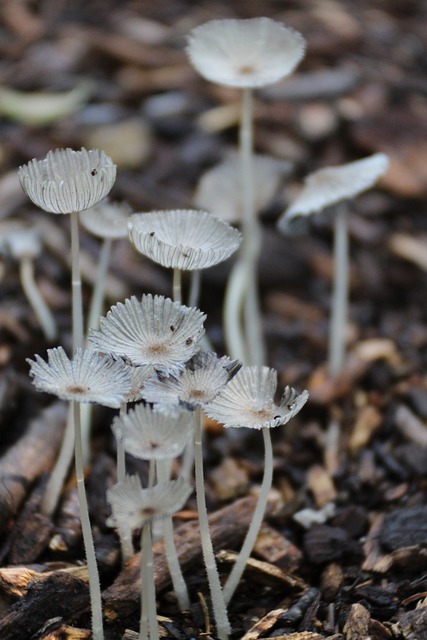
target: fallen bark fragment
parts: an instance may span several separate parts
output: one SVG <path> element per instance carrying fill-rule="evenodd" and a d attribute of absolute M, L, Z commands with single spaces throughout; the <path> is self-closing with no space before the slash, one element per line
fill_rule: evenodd
<path fill-rule="evenodd" d="M 0 461 L 0 533 L 5 533 L 8 529 L 10 520 L 15 518 L 31 484 L 43 473 L 50 470 L 55 460 L 61 441 L 67 413 L 66 403 L 56 402 L 45 410 L 36 418 L 29 423 L 26 434 L 12 447 L 5 454 Z"/>

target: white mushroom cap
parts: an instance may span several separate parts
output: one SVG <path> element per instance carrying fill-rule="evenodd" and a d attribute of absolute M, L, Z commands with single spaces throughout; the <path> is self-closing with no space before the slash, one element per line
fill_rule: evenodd
<path fill-rule="evenodd" d="M 124 202 L 121 203 L 111 202 L 107 198 L 80 214 L 79 218 L 82 225 L 85 229 L 97 237 L 106 239 L 108 238 L 115 239 L 124 238 L 128 236 L 127 223 L 132 211 L 129 205 Z"/>
<path fill-rule="evenodd" d="M 132 214 L 128 226 L 130 240 L 139 252 L 165 267 L 186 270 L 196 270 L 210 267 L 227 259 L 238 249 L 241 238 L 240 232 L 211 214 L 204 211 L 188 210 L 169 210 L 162 211 Z"/>
<path fill-rule="evenodd" d="M 304 55 L 305 41 L 301 34 L 277 21 L 264 17 L 242 20 L 234 19 L 212 20 L 193 29 L 188 38 L 187 52 L 194 67 L 207 80 L 223 85 L 244 88 L 255 88 L 272 84 L 280 80 L 292 72 Z"/>
<path fill-rule="evenodd" d="M 218 396 L 204 409 L 208 416 L 222 423 L 226 427 L 271 428 L 286 424 L 291 418 L 297 414 L 308 399 L 308 392 L 304 391 L 300 394 L 290 387 L 286 387 L 279 405 L 274 404 L 274 397 L 277 385 L 277 372 L 267 367 L 254 366 L 252 367 L 243 367 Z"/>
<path fill-rule="evenodd" d="M 241 222 L 243 214 L 240 159 L 237 154 L 232 154 L 227 159 L 204 173 L 199 180 L 194 198 L 195 206 L 208 211 L 222 219 L 232 224 Z M 270 156 L 257 154 L 253 159 L 253 169 L 255 210 L 260 211 L 271 201 L 277 191 L 282 178 L 290 173 L 292 165 L 289 161 L 279 160 Z"/>
<path fill-rule="evenodd" d="M 182 453 L 194 430 L 193 415 L 188 411 L 171 407 L 167 410 L 161 411 L 152 408 L 148 405 L 139 404 L 123 416 L 115 418 L 112 425 L 113 432 L 121 438 L 125 450 L 135 457 L 147 460 L 163 460 L 175 458 Z"/>
<path fill-rule="evenodd" d="M 93 149 L 89 151 L 83 148 L 79 152 L 66 147 L 66 149 L 57 149 L 48 153 L 45 159 L 39 160 L 33 159 L 26 165 L 21 166 L 18 173 L 20 182 L 24 191 L 33 202 L 43 210 L 54 213 L 65 214 L 82 211 L 88 209 L 104 198 L 110 191 L 114 183 L 116 175 L 116 167 L 104 151 Z"/>
<path fill-rule="evenodd" d="M 127 476 L 123 482 L 118 483 L 107 491 L 107 499 L 112 509 L 112 517 L 107 520 L 107 526 L 124 526 L 133 530 L 141 527 L 145 524 L 154 520 L 168 517 L 180 510 L 184 505 L 192 492 L 191 486 L 182 478 L 172 481 L 164 482 L 147 489 L 142 489 L 140 480 L 138 476 Z"/>
<path fill-rule="evenodd" d="M 387 170 L 389 163 L 388 157 L 382 153 L 378 153 L 366 158 L 338 166 L 321 169 L 309 175 L 305 180 L 305 184 L 299 195 L 278 221 L 278 228 L 285 233 L 290 222 L 297 216 L 307 216 L 344 200 L 350 199 L 372 187 Z"/>
<path fill-rule="evenodd" d="M 134 365 L 151 365 L 159 372 L 166 376 L 179 371 L 198 349 L 198 342 L 204 333 L 203 323 L 206 317 L 199 309 L 187 307 L 162 296 L 153 296 L 150 294 L 142 296 L 141 302 L 134 296 L 122 303 L 112 306 L 106 317 L 100 318 L 100 331 L 90 330 L 89 341 L 92 346 L 103 353 L 126 358 Z"/>
<path fill-rule="evenodd" d="M 146 401 L 163 405 L 179 405 L 191 408 L 198 406 L 203 406 L 212 401 L 224 388 L 229 381 L 241 367 L 241 363 L 228 357 L 218 358 L 214 352 L 198 352 L 187 364 L 185 369 L 178 375 L 169 377 L 161 380 L 153 378 L 146 383 L 142 392 L 142 396 Z"/>
<path fill-rule="evenodd" d="M 30 366 L 30 374 L 33 378 L 33 383 L 39 391 L 51 393 L 64 400 L 87 403 L 96 403 L 115 408 L 120 407 L 131 387 L 131 376 L 126 366 L 121 362 L 115 361 L 92 350 L 77 349 L 72 360 L 69 359 L 62 347 L 47 350 L 48 362 L 44 361 L 39 355 L 35 355 L 35 361 L 27 359 Z"/>
<path fill-rule="evenodd" d="M 42 249 L 42 245 L 39 232 L 34 227 L 28 227 L 21 223 L 17 222 L 15 226 L 11 225 L 9 229 L 7 227 L 0 230 L 0 246 L 5 249 L 8 253 L 16 259 L 20 260 L 24 258 L 36 258 L 40 253 Z"/>

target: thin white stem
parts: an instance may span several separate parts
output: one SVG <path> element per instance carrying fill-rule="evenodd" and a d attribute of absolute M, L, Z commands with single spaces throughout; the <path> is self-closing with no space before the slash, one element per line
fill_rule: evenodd
<path fill-rule="evenodd" d="M 242 325 L 241 316 L 244 301 L 244 297 L 247 286 L 248 275 L 244 265 L 239 258 L 234 265 L 228 279 L 224 301 L 224 320 L 223 318 L 225 340 L 228 354 L 232 358 L 241 360 L 244 363 L 248 362 L 245 339 Z"/>
<path fill-rule="evenodd" d="M 127 525 L 122 523 L 118 527 L 118 532 L 120 541 L 123 564 L 134 554 L 134 550 L 132 538 L 132 530 Z M 116 433 L 117 469 L 117 482 L 124 482 L 126 475 L 126 469 L 125 452 L 123 444 L 123 437 L 120 433 Z M 127 408 L 127 403 L 123 402 L 120 408 L 120 417 L 126 414 Z"/>
<path fill-rule="evenodd" d="M 347 216 L 345 205 L 342 205 L 336 213 L 334 229 L 334 276 L 330 327 L 328 360 L 329 368 L 329 375 L 333 377 L 339 374 L 343 368 L 345 359 L 346 333 L 348 310 L 349 250 Z"/>
<path fill-rule="evenodd" d="M 73 456 L 74 434 L 74 418 L 71 404 L 69 404 L 67 417 L 67 421 L 61 447 L 54 468 L 53 468 L 46 486 L 41 504 L 41 512 L 47 516 L 52 516 L 56 508 Z"/>
<path fill-rule="evenodd" d="M 174 268 L 173 271 L 173 280 L 172 284 L 173 294 L 173 300 L 176 302 L 182 302 L 182 288 L 181 284 L 182 280 L 182 270 Z"/>
<path fill-rule="evenodd" d="M 112 250 L 112 238 L 107 238 L 103 240 L 100 252 L 96 280 L 89 311 L 88 328 L 97 329 L 99 328 L 99 319 L 103 312 L 104 299 L 106 278 Z"/>
<path fill-rule="evenodd" d="M 152 545 L 151 527 L 151 523 L 146 523 L 143 528 L 142 539 L 142 550 L 146 565 L 146 575 L 147 581 L 145 585 L 147 592 L 148 615 L 150 638 L 150 640 L 159 640 L 159 631 L 157 619 L 155 582 L 154 575 L 154 561 Z"/>
<path fill-rule="evenodd" d="M 47 305 L 38 288 L 34 276 L 34 266 L 33 259 L 28 256 L 24 256 L 20 262 L 20 278 L 22 287 L 27 298 L 36 316 L 44 334 L 47 340 L 51 341 L 57 336 L 57 328 L 54 316 Z"/>
<path fill-rule="evenodd" d="M 139 640 L 149 640 L 148 590 L 149 577 L 147 574 L 147 556 L 145 552 L 146 537 L 147 535 L 145 531 L 149 525 L 145 525 L 142 529 L 141 536 L 140 572 L 141 578 L 141 606 L 140 625 Z"/>
<path fill-rule="evenodd" d="M 90 522 L 88 506 L 84 482 L 84 473 L 82 453 L 81 428 L 80 421 L 80 405 L 77 403 L 72 403 L 73 407 L 75 434 L 75 466 L 78 497 L 83 539 L 88 569 L 90 598 L 92 617 L 92 632 L 94 640 L 103 640 L 104 636 L 103 631 L 102 606 L 100 583 Z"/>
<path fill-rule="evenodd" d="M 79 256 L 79 218 L 77 212 L 70 213 L 71 235 L 72 272 L 72 311 L 73 345 L 73 349 L 83 348 L 84 339 L 83 336 L 83 318 L 82 295 Z"/>
<path fill-rule="evenodd" d="M 269 428 L 263 428 L 264 452 L 265 459 L 264 474 L 257 503 L 252 520 L 237 560 L 225 584 L 223 593 L 226 604 L 229 603 L 239 583 L 255 543 L 260 528 L 262 523 L 268 499 L 269 492 L 272 484 L 273 466 L 273 458 L 271 436 Z"/>
<path fill-rule="evenodd" d="M 173 586 L 181 611 L 188 611 L 190 606 L 190 601 L 187 587 L 181 569 L 175 544 L 173 532 L 173 522 L 172 517 L 168 517 L 163 520 L 163 527 L 166 556 Z M 167 482 L 170 477 L 170 470 L 169 461 L 159 461 L 156 463 L 158 482 Z"/>
<path fill-rule="evenodd" d="M 244 308 L 244 314 L 246 338 L 249 353 L 248 358 L 251 365 L 263 366 L 266 361 L 265 345 L 262 336 L 262 325 L 256 273 L 256 265 L 252 264 L 251 275 L 249 279 L 251 284 L 248 288 Z"/>
<path fill-rule="evenodd" d="M 117 478 L 118 482 L 124 481 L 126 474 L 126 463 L 123 434 L 121 434 L 116 436 L 117 462 Z M 123 402 L 120 408 L 120 418 L 127 414 L 127 402 Z"/>
<path fill-rule="evenodd" d="M 202 551 L 210 590 L 212 606 L 216 625 L 217 635 L 220 640 L 227 640 L 231 631 L 230 624 L 228 620 L 227 609 L 225 604 L 218 572 L 212 543 L 210 535 L 204 488 L 203 454 L 202 451 L 202 415 L 201 410 L 198 406 L 195 413 L 195 473 L 197 504 Z"/>
<path fill-rule="evenodd" d="M 200 269 L 196 270 L 191 270 L 191 279 L 188 306 L 193 307 L 197 307 L 199 300 L 200 296 L 201 284 L 201 270 Z"/>
<path fill-rule="evenodd" d="M 180 474 L 186 481 L 190 482 L 193 476 L 194 462 L 194 440 L 190 440 L 186 445 L 181 458 L 181 465 Z"/>

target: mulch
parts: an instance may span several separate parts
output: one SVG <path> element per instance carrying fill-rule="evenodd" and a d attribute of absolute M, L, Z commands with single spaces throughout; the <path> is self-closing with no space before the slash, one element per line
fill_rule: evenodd
<path fill-rule="evenodd" d="M 275 470 L 269 508 L 251 560 L 229 608 L 234 639 L 353 640 L 422 640 L 427 638 L 427 315 L 425 301 L 427 257 L 427 7 L 421 0 L 377 2 L 295 0 L 288 3 L 264 1 L 261 12 L 299 30 L 307 41 L 306 57 L 291 78 L 256 94 L 256 151 L 291 161 L 294 169 L 262 213 L 264 234 L 259 276 L 270 365 L 278 369 L 280 384 L 310 389 L 310 402 L 290 424 L 274 433 Z M 37 281 L 58 322 L 60 335 L 55 345 L 46 343 L 20 287 L 18 265 L 9 256 L 0 256 L 0 640 L 41 640 L 89 638 L 90 616 L 75 484 L 69 478 L 53 520 L 40 514 L 40 499 L 60 443 L 66 412 L 64 405 L 34 391 L 24 359 L 58 344 L 71 347 L 67 216 L 53 216 L 34 209 L 19 187 L 16 167 L 57 147 L 103 147 L 119 165 L 112 198 L 127 201 L 134 211 L 190 207 L 199 176 L 236 146 L 239 99 L 235 91 L 206 83 L 190 68 L 185 53 L 185 38 L 192 27 L 212 18 L 259 16 L 259 3 L 252 0 L 214 3 L 159 0 L 155 3 L 111 0 L 17 2 L 5 0 L 0 10 L 0 232 L 6 218 L 18 218 L 41 229 L 44 251 L 36 261 Z M 287 239 L 276 232 L 275 221 L 295 195 L 304 176 L 317 168 L 352 160 L 380 151 L 390 155 L 390 169 L 378 188 L 358 198 L 351 206 L 351 294 L 347 365 L 338 380 L 329 380 L 325 369 L 332 268 L 332 226 L 330 216 L 315 217 L 305 235 Z M 260 433 L 226 433 L 216 424 L 206 421 L 206 489 L 214 545 L 222 577 L 228 574 L 250 521 L 264 466 Z M 108 512 L 104 491 L 115 482 L 114 445 L 109 427 L 113 412 L 102 408 L 95 412 L 92 461 L 87 471 L 87 488 L 103 590 L 106 640 L 137 637 L 139 611 L 138 554 L 122 569 L 117 538 L 105 523 Z M 215 638 L 197 528 L 194 495 L 175 519 L 178 550 L 192 599 L 191 612 L 180 614 L 173 594 L 161 540 L 154 547 L 159 623 L 163 639 Z M 152 292 L 170 296 L 170 274 L 139 256 L 125 240 L 116 242 L 106 294 L 110 304 L 129 295 Z M 229 261 L 204 274 L 200 306 L 207 315 L 206 329 L 218 353 L 224 352 L 221 318 L 222 295 L 230 265 Z M 20 114 L 9 106 L 7 91 L 65 93 L 78 86 L 80 105 L 48 122 L 38 115 L 36 103 L 21 99 Z M 82 233 L 84 302 L 88 305 L 96 270 L 99 242 Z M 143 465 L 129 459 L 131 470 L 147 473 Z"/>

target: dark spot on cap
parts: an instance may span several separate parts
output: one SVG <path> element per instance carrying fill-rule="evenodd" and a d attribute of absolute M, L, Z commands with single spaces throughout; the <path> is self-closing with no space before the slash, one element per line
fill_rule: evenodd
<path fill-rule="evenodd" d="M 95 168 L 91 170 L 91 174 L 92 176 L 96 176 L 97 175 L 97 171 Z"/>
<path fill-rule="evenodd" d="M 189 346 L 193 344 L 193 340 L 191 337 L 186 340 L 186 345 Z"/>
<path fill-rule="evenodd" d="M 155 231 L 153 231 L 149 233 L 150 237 L 154 237 L 155 233 Z"/>
<path fill-rule="evenodd" d="M 172 332 L 175 331 L 175 326 L 174 325 L 170 325 L 170 329 Z"/>

